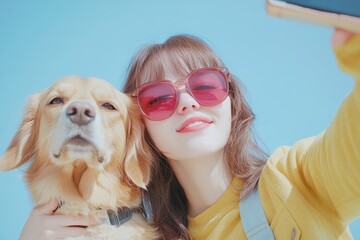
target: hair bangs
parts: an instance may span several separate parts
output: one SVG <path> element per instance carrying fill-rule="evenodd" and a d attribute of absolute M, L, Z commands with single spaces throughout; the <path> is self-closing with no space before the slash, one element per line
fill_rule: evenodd
<path fill-rule="evenodd" d="M 164 43 L 164 47 L 162 52 L 163 56 L 162 57 L 166 65 L 165 67 L 175 74 L 181 77 L 185 77 L 187 75 L 192 71 L 196 69 L 207 67 L 221 67 L 225 65 L 222 62 L 216 55 L 208 46 L 205 42 L 195 37 L 191 37 L 184 35 L 179 35 L 169 39 Z"/>

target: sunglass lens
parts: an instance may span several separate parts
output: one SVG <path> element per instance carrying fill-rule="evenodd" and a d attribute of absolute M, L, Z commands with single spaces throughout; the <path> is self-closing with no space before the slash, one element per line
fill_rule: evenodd
<path fill-rule="evenodd" d="M 175 109 L 177 99 L 176 98 L 176 92 L 174 88 L 169 84 L 163 83 L 164 84 L 157 83 L 144 88 L 144 89 L 139 92 L 138 97 L 139 104 L 142 110 L 149 120 L 162 120 L 172 115 Z"/>
<path fill-rule="evenodd" d="M 226 78 L 220 71 L 212 70 L 201 70 L 197 72 L 194 72 L 189 78 L 188 83 L 193 96 L 201 105 L 208 106 L 212 106 L 220 103 L 226 98 L 228 91 L 228 86 Z"/>

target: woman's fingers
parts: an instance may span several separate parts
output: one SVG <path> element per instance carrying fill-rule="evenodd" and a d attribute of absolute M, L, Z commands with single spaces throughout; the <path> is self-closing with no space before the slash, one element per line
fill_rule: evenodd
<path fill-rule="evenodd" d="M 336 28 L 332 38 L 332 43 L 334 47 L 338 47 L 346 43 L 351 37 L 355 35 L 356 34 L 349 31 L 342 29 Z"/>
<path fill-rule="evenodd" d="M 84 235 L 86 230 L 86 227 L 91 226 L 98 224 L 96 220 L 92 217 L 88 216 L 74 216 L 54 215 L 54 211 L 60 206 L 57 200 L 53 200 L 45 204 L 37 207 L 33 209 L 21 233 L 20 240 L 31 240 L 35 239 L 40 240 L 46 240 L 63 239 L 67 237 L 78 237 Z"/>
<path fill-rule="evenodd" d="M 55 225 L 63 227 L 74 226 L 84 226 L 84 227 L 97 225 L 98 223 L 93 217 L 87 216 L 70 216 L 58 215 L 54 215 L 47 219 L 51 222 L 48 222 L 52 225 Z"/>
<path fill-rule="evenodd" d="M 34 208 L 34 211 L 40 214 L 46 215 L 51 214 L 59 207 L 59 203 L 58 201 L 54 199 L 43 205 L 38 206 Z"/>
<path fill-rule="evenodd" d="M 85 235 L 86 228 L 74 227 L 63 227 L 61 228 L 57 228 L 50 230 L 48 230 L 44 231 L 44 233 L 41 239 L 47 240 L 62 239 L 62 240 L 69 237 L 72 238 L 83 236 Z"/>
<path fill-rule="evenodd" d="M 85 234 L 86 229 L 85 228 L 73 227 L 65 227 L 61 229 L 59 237 L 62 239 L 66 237 L 77 237 L 84 236 Z"/>

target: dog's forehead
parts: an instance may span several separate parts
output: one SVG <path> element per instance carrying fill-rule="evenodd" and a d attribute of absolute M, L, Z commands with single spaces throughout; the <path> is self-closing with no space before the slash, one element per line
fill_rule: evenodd
<path fill-rule="evenodd" d="M 115 94 L 117 91 L 110 83 L 102 79 L 93 77 L 85 78 L 78 76 L 69 76 L 61 79 L 55 82 L 50 88 L 50 92 L 54 92 L 70 94 L 70 95 L 78 93 L 87 94 L 85 93 L 93 94 L 97 93 L 99 95 Z"/>
<path fill-rule="evenodd" d="M 46 94 L 43 99 L 45 103 L 49 101 L 55 97 L 61 97 L 68 101 L 78 99 L 84 99 L 91 100 L 97 102 L 110 102 L 123 110 L 131 102 L 130 98 L 119 90 L 115 88 L 112 84 L 102 79 L 93 77 L 85 78 L 77 76 L 69 76 L 61 79 L 54 83 L 48 90 Z"/>
<path fill-rule="evenodd" d="M 75 87 L 80 87 L 84 89 L 89 88 L 105 88 L 103 89 L 109 88 L 109 89 L 113 88 L 111 84 L 106 81 L 102 79 L 93 77 L 85 78 L 78 76 L 69 76 L 60 79 L 53 84 L 52 88 L 55 89 L 70 87 L 72 88 Z"/>

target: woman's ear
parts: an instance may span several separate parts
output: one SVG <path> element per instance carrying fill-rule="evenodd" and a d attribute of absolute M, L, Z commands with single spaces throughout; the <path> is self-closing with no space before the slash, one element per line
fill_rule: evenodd
<path fill-rule="evenodd" d="M 26 108 L 26 112 L 21 124 L 16 134 L 12 140 L 11 143 L 4 154 L 0 159 L 0 171 L 6 171 L 14 169 L 22 165 L 28 161 L 32 156 L 35 150 L 36 144 L 36 126 L 38 110 L 39 103 L 43 92 L 37 94 L 30 97 Z"/>
<path fill-rule="evenodd" d="M 129 124 L 127 134 L 126 153 L 124 167 L 128 178 L 136 185 L 146 190 L 146 186 L 149 182 L 150 178 L 153 159 L 150 148 L 145 139 L 144 134 L 145 127 L 140 115 L 135 104 L 130 103 L 128 108 L 130 120 L 128 122 Z"/>

